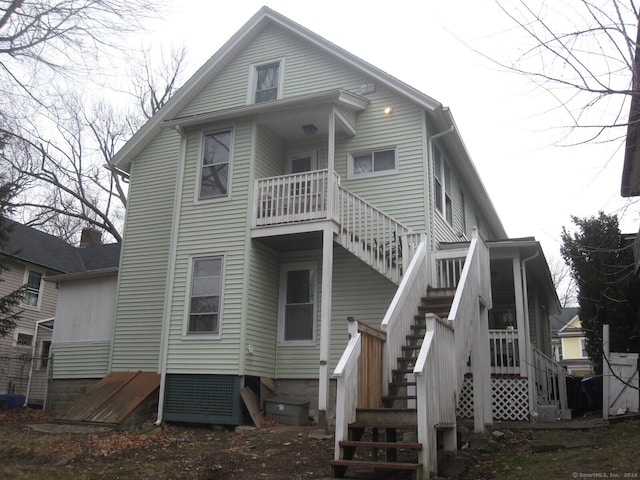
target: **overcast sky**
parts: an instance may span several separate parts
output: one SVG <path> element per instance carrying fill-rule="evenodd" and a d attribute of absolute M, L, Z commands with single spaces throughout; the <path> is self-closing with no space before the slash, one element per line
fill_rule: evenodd
<path fill-rule="evenodd" d="M 623 231 L 636 232 L 639 221 L 637 205 L 624 210 L 625 201 L 619 195 L 623 158 L 621 142 L 577 147 L 553 146 L 559 137 L 562 120 L 550 95 L 534 87 L 528 79 L 500 68 L 474 50 L 479 50 L 502 62 L 515 57 L 524 48 L 523 35 L 490 0 L 427 0 L 380 2 L 352 0 L 309 2 L 290 0 L 217 2 L 202 0 L 181 0 L 166 16 L 165 20 L 154 25 L 157 35 L 154 41 L 167 45 L 184 43 L 188 51 L 189 74 L 199 67 L 264 4 L 435 99 L 450 108 L 472 159 L 510 237 L 534 236 L 542 243 L 548 260 L 559 259 L 561 226 L 571 227 L 570 215 L 582 217 L 595 215 L 600 210 L 621 215 Z"/>

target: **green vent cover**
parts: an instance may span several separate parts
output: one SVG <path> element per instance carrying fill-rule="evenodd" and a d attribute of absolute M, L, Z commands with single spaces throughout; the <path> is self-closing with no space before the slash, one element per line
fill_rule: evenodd
<path fill-rule="evenodd" d="M 241 412 L 240 405 L 240 377 L 220 375 L 168 374 L 166 378 L 164 412 L 164 419 L 168 421 L 219 424 L 239 425 Z"/>

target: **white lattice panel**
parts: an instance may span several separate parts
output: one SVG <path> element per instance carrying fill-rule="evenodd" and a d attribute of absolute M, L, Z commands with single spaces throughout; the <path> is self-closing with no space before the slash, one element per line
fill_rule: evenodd
<path fill-rule="evenodd" d="M 528 387 L 526 378 L 492 378 L 492 413 L 495 420 L 525 421 L 529 419 L 528 404 Z M 464 381 L 458 404 L 457 412 L 458 416 L 465 418 L 473 418 L 473 379 L 467 376 Z"/>

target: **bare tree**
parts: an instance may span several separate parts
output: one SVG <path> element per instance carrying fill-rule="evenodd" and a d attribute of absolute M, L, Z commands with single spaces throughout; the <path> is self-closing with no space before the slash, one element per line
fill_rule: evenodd
<path fill-rule="evenodd" d="M 549 2 L 521 0 L 504 2 L 495 0 L 499 7 L 524 32 L 529 42 L 510 63 L 500 62 L 506 68 L 524 75 L 549 92 L 557 101 L 558 108 L 566 114 L 568 131 L 562 140 L 567 144 L 609 141 L 617 141 L 625 139 L 630 97 L 637 94 L 633 80 L 639 12 L 634 0 L 570 0 Z"/>
<path fill-rule="evenodd" d="M 577 286 L 575 280 L 572 276 L 570 267 L 561 259 L 555 257 L 551 257 L 549 263 L 550 271 L 555 288 L 559 298 L 560 302 L 562 308 L 577 306 L 578 304 Z"/>
<path fill-rule="evenodd" d="M 127 202 L 127 178 L 122 173 L 107 167 L 109 161 L 119 148 L 131 137 L 144 121 L 160 109 L 177 89 L 186 55 L 183 49 L 172 53 L 169 63 L 160 63 L 155 66 L 144 63 L 132 75 L 132 97 L 136 109 L 126 113 L 102 100 L 96 102 L 71 92 L 60 92 L 57 106 L 48 110 L 34 121 L 23 119 L 22 128 L 31 132 L 14 142 L 17 147 L 12 154 L 0 159 L 25 181 L 25 187 L 14 203 L 26 223 L 47 231 L 68 241 L 74 241 L 83 226 L 90 225 L 103 231 L 117 242 L 121 241 L 121 229 Z M 144 59 L 151 62 L 150 53 L 146 52 Z"/>
<path fill-rule="evenodd" d="M 16 184 L 22 187 L 14 199 L 15 215 L 23 222 L 71 241 L 85 224 L 97 227 L 119 242 L 127 195 L 126 177 L 105 167 L 116 151 L 139 127 L 143 121 L 158 110 L 177 89 L 186 56 L 184 49 L 172 52 L 168 60 L 153 66 L 150 51 L 137 53 L 126 40 L 128 33 L 139 34 L 145 21 L 157 13 L 160 2 L 152 0 L 108 0 L 0 1 L 0 134 L 6 147 L 0 151 L 0 164 Z M 139 67 L 133 74 L 129 101 L 123 100 L 122 92 L 95 88 L 96 78 L 101 83 L 115 79 L 103 72 L 121 70 L 123 63 L 116 69 L 103 68 L 107 60 L 116 64 L 125 52 L 128 62 L 139 54 Z M 95 92 L 107 91 L 104 100 Z M 81 95 L 79 89 L 89 92 Z"/>

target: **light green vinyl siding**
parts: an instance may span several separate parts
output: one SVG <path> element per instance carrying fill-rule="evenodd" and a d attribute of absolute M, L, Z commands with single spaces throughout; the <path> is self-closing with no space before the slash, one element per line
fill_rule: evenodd
<path fill-rule="evenodd" d="M 74 342 L 72 343 L 66 343 L 52 344 L 51 351 L 54 357 L 53 368 L 53 379 L 90 378 L 103 378 L 109 373 L 109 357 L 111 342 Z M 77 360 L 81 358 L 81 363 Z"/>
<path fill-rule="evenodd" d="M 173 281 L 173 303 L 170 316 L 167 369 L 168 373 L 240 374 L 241 333 L 245 304 L 245 281 L 244 274 L 246 258 L 245 251 L 249 231 L 251 209 L 249 181 L 253 128 L 251 122 L 240 122 L 232 125 L 214 125 L 204 131 L 232 127 L 233 135 L 230 188 L 230 197 L 216 201 L 197 201 L 197 182 L 200 165 L 202 131 L 190 132 L 187 138 L 187 144 L 181 207 L 177 239 L 175 273 Z M 189 266 L 194 256 L 219 255 L 224 255 L 222 314 L 220 321 L 220 337 L 216 338 L 196 335 L 185 335 L 185 318 L 187 311 L 189 288 Z"/>
<path fill-rule="evenodd" d="M 158 367 L 171 235 L 174 200 L 180 142 L 176 132 L 164 130 L 133 163 L 129 191 L 129 200 L 119 274 L 118 295 L 111 360 L 111 371 L 157 371 Z"/>
<path fill-rule="evenodd" d="M 258 376 L 275 377 L 276 348 L 277 340 L 279 280 L 280 269 L 278 253 L 254 240 L 251 249 L 249 279 L 247 302 L 247 329 L 245 359 L 245 374 Z"/>
<path fill-rule="evenodd" d="M 347 329 L 347 317 L 351 316 L 378 328 L 397 287 L 381 275 L 342 248 L 335 246 L 334 254 L 332 305 L 331 346 L 329 367 L 330 373 L 334 369 L 348 342 Z M 319 365 L 320 320 L 321 316 L 320 302 L 322 274 L 321 269 L 322 264 L 321 251 L 315 252 L 299 252 L 282 255 L 282 263 L 315 262 L 318 268 L 317 283 L 317 316 L 316 345 L 304 347 L 279 345 L 277 352 L 277 367 L 276 378 L 284 379 L 307 378 L 317 378 Z"/>
<path fill-rule="evenodd" d="M 424 210 L 425 203 L 424 170 L 426 168 L 423 115 L 423 111 L 410 102 L 394 94 L 382 87 L 378 87 L 375 94 L 367 95 L 371 102 L 367 110 L 359 114 L 357 125 L 358 131 L 357 137 L 340 139 L 336 145 L 336 169 L 342 180 L 342 186 L 360 196 L 400 222 L 418 231 L 426 229 Z M 384 147 L 396 147 L 399 172 L 394 174 L 362 178 L 347 179 L 348 153 L 378 149 Z M 382 112 L 385 105 L 392 105 L 394 109 L 392 116 L 385 116 Z"/>
<path fill-rule="evenodd" d="M 332 318 L 330 372 L 334 370 L 348 342 L 347 325 L 347 317 L 353 317 L 378 329 L 397 289 L 396 285 L 372 269 L 357 258 L 340 247 L 334 249 L 333 289 L 332 294 Z"/>
<path fill-rule="evenodd" d="M 343 88 L 357 93 L 361 85 L 372 82 L 354 69 L 348 69 L 329 54 L 276 26 L 270 26 L 258 35 L 236 58 L 232 59 L 220 74 L 201 91 L 199 95 L 178 115 L 180 117 L 245 105 L 247 101 L 248 84 L 251 65 L 259 62 L 281 59 L 285 59 L 283 98 L 339 88 Z"/>

